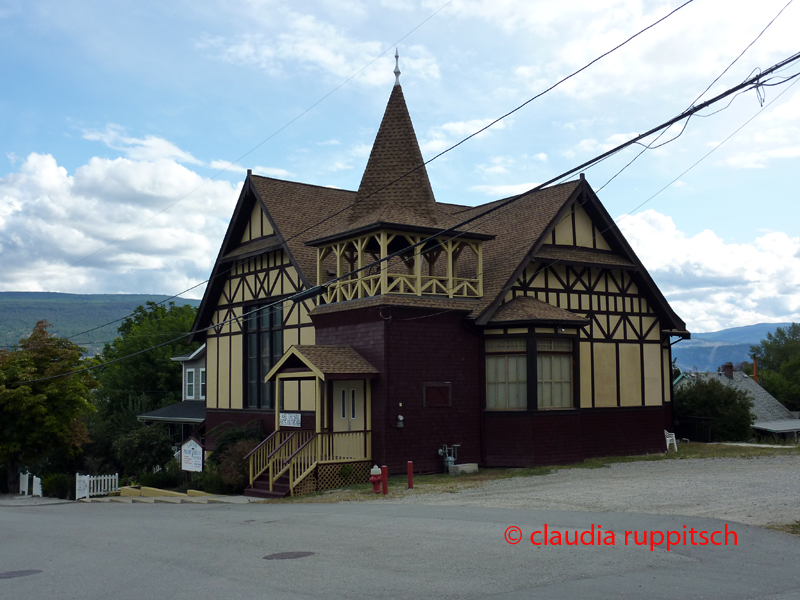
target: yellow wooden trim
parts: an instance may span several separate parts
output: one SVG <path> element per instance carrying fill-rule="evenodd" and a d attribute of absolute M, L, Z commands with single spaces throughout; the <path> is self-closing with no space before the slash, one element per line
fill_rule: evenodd
<path fill-rule="evenodd" d="M 384 295 L 387 293 L 388 281 L 388 261 L 381 262 L 380 279 L 380 286 L 381 294 Z M 387 232 L 382 230 L 379 235 L 380 253 L 380 258 L 385 259 L 388 254 L 388 246 L 389 242 Z"/>

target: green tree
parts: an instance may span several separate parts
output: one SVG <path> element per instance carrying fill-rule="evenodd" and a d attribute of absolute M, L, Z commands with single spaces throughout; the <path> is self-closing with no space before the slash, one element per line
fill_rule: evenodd
<path fill-rule="evenodd" d="M 42 461 L 52 456 L 73 457 L 79 453 L 83 444 L 89 441 L 87 430 L 82 417 L 91 411 L 90 394 L 97 384 L 90 371 L 71 373 L 86 365 L 81 359 L 83 349 L 66 339 L 48 334 L 49 323 L 39 320 L 28 338 L 20 339 L 18 351 L 0 351 L 0 462 L 5 464 L 7 484 L 10 489 L 15 485 L 20 464 Z"/>
<path fill-rule="evenodd" d="M 89 420 L 89 429 L 93 442 L 88 450 L 90 470 L 97 472 L 110 472 L 127 469 L 114 448 L 115 440 L 141 427 L 135 416 L 181 400 L 182 378 L 181 364 L 170 358 L 195 350 L 199 344 L 188 344 L 186 337 L 180 337 L 190 331 L 197 309 L 187 305 L 177 306 L 171 302 L 167 305 L 149 302 L 144 306 L 138 307 L 130 317 L 126 318 L 118 329 L 119 335 L 113 342 L 106 344 L 100 358 L 104 362 L 131 356 L 101 369 L 98 378 L 100 385 L 95 401 L 98 413 Z M 149 349 L 171 340 L 177 340 L 157 348 Z"/>
<path fill-rule="evenodd" d="M 739 441 L 749 439 L 752 434 L 751 427 L 753 420 L 750 410 L 752 405 L 751 397 L 747 393 L 725 385 L 714 379 L 706 380 L 697 380 L 693 385 L 687 385 L 676 391 L 674 397 L 674 413 L 682 416 L 709 417 L 714 419 L 712 426 L 712 436 L 715 441 Z"/>
<path fill-rule="evenodd" d="M 146 306 L 139 306 L 131 316 L 125 319 L 118 330 L 119 336 L 112 342 L 105 345 L 101 358 L 104 363 L 127 356 L 131 357 L 102 369 L 98 376 L 101 388 L 99 396 L 114 410 L 119 404 L 124 404 L 132 398 L 142 397 L 147 399 L 145 409 L 152 410 L 181 400 L 181 364 L 170 359 L 175 356 L 197 349 L 199 343 L 189 344 L 183 335 L 190 332 L 197 309 L 188 305 L 177 306 L 171 302 L 167 305 L 147 302 Z M 146 350 L 177 338 L 181 338 L 169 344 Z M 132 356 L 144 350 L 148 351 Z"/>
<path fill-rule="evenodd" d="M 774 334 L 768 332 L 766 339 L 761 341 L 760 344 L 751 346 L 750 351 L 757 356 L 759 375 L 763 388 L 791 410 L 800 410 L 800 324 L 792 323 L 788 328 L 777 328 Z"/>
<path fill-rule="evenodd" d="M 147 426 L 140 424 L 138 427 L 118 437 L 112 444 L 117 461 L 122 465 L 122 472 L 127 475 L 136 475 L 150 472 L 156 467 L 163 467 L 173 456 L 172 446 L 169 436 L 163 428 L 157 425 Z"/>

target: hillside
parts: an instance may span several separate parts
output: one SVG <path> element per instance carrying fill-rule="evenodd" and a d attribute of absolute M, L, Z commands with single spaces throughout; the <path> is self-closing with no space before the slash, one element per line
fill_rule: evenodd
<path fill-rule="evenodd" d="M 792 323 L 763 323 L 749 326 L 732 328 L 714 332 L 692 334 L 692 339 L 688 341 L 682 341 L 672 347 L 673 357 L 677 360 L 676 364 L 681 370 L 716 371 L 718 367 L 727 362 L 739 363 L 743 361 L 751 361 L 749 354 L 750 346 L 757 344 L 766 337 L 767 332 L 773 333 L 779 327 L 787 327 Z"/>
<path fill-rule="evenodd" d="M 51 332 L 61 337 L 71 337 L 90 329 L 126 317 L 137 307 L 149 301 L 160 302 L 166 299 L 166 295 L 110 294 L 97 294 L 85 295 L 47 292 L 0 292 L 0 346 L 7 347 L 17 344 L 21 338 L 29 335 L 37 321 L 46 320 L 52 324 Z M 93 355 L 102 349 L 103 345 L 116 337 L 118 322 L 106 327 L 75 337 L 73 341 L 86 348 L 89 355 Z M 174 303 L 199 306 L 200 300 L 174 299 Z"/>

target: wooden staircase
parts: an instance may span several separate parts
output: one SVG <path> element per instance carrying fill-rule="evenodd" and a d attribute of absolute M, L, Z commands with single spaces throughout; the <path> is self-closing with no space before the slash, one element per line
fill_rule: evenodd
<path fill-rule="evenodd" d="M 255 479 L 251 487 L 244 490 L 244 496 L 263 498 L 282 498 L 290 495 L 289 474 L 285 473 L 273 483 L 271 492 L 270 489 L 269 472 L 265 472 Z"/>

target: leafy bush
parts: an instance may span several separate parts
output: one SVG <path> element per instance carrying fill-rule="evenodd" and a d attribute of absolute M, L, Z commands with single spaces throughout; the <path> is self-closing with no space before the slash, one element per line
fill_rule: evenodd
<path fill-rule="evenodd" d="M 203 473 L 195 473 L 189 486 L 190 489 L 197 489 L 212 494 L 225 494 L 230 491 L 224 482 L 216 467 L 207 463 L 204 467 Z"/>
<path fill-rule="evenodd" d="M 234 493 L 241 493 L 249 484 L 249 463 L 243 458 L 257 445 L 257 441 L 250 439 L 242 439 L 233 444 L 228 446 L 222 454 L 219 460 L 219 474 L 224 484 Z"/>
<path fill-rule="evenodd" d="M 712 431 L 712 438 L 716 441 L 741 441 L 749 439 L 752 435 L 751 427 L 753 420 L 750 410 L 752 403 L 749 395 L 745 392 L 727 386 L 716 380 L 712 379 L 707 381 L 702 380 L 696 381 L 694 385 L 688 385 L 676 391 L 674 398 L 674 413 L 683 416 L 706 417 L 713 418 Z"/>
<path fill-rule="evenodd" d="M 59 474 L 53 474 L 42 478 L 42 492 L 44 496 L 66 499 L 74 499 L 75 495 L 75 476 L 70 474 L 61 473 Z"/>
<path fill-rule="evenodd" d="M 138 474 L 150 472 L 156 467 L 164 466 L 173 456 L 171 440 L 164 429 L 156 425 L 148 426 L 144 425 L 120 437 L 113 443 L 114 455 L 122 466 L 125 474 Z"/>
<path fill-rule="evenodd" d="M 232 423 L 228 422 L 222 424 L 208 432 L 207 437 L 214 441 L 214 450 L 207 462 L 219 467 L 228 448 L 243 440 L 252 442 L 251 449 L 264 439 L 263 429 L 260 421 L 254 420 L 248 423 L 244 426 L 237 426 Z"/>
<path fill-rule="evenodd" d="M 157 472 L 143 472 L 139 474 L 137 480 L 140 485 L 162 489 L 171 489 L 179 487 L 182 484 L 183 476 L 178 459 L 172 458 L 163 469 Z"/>

